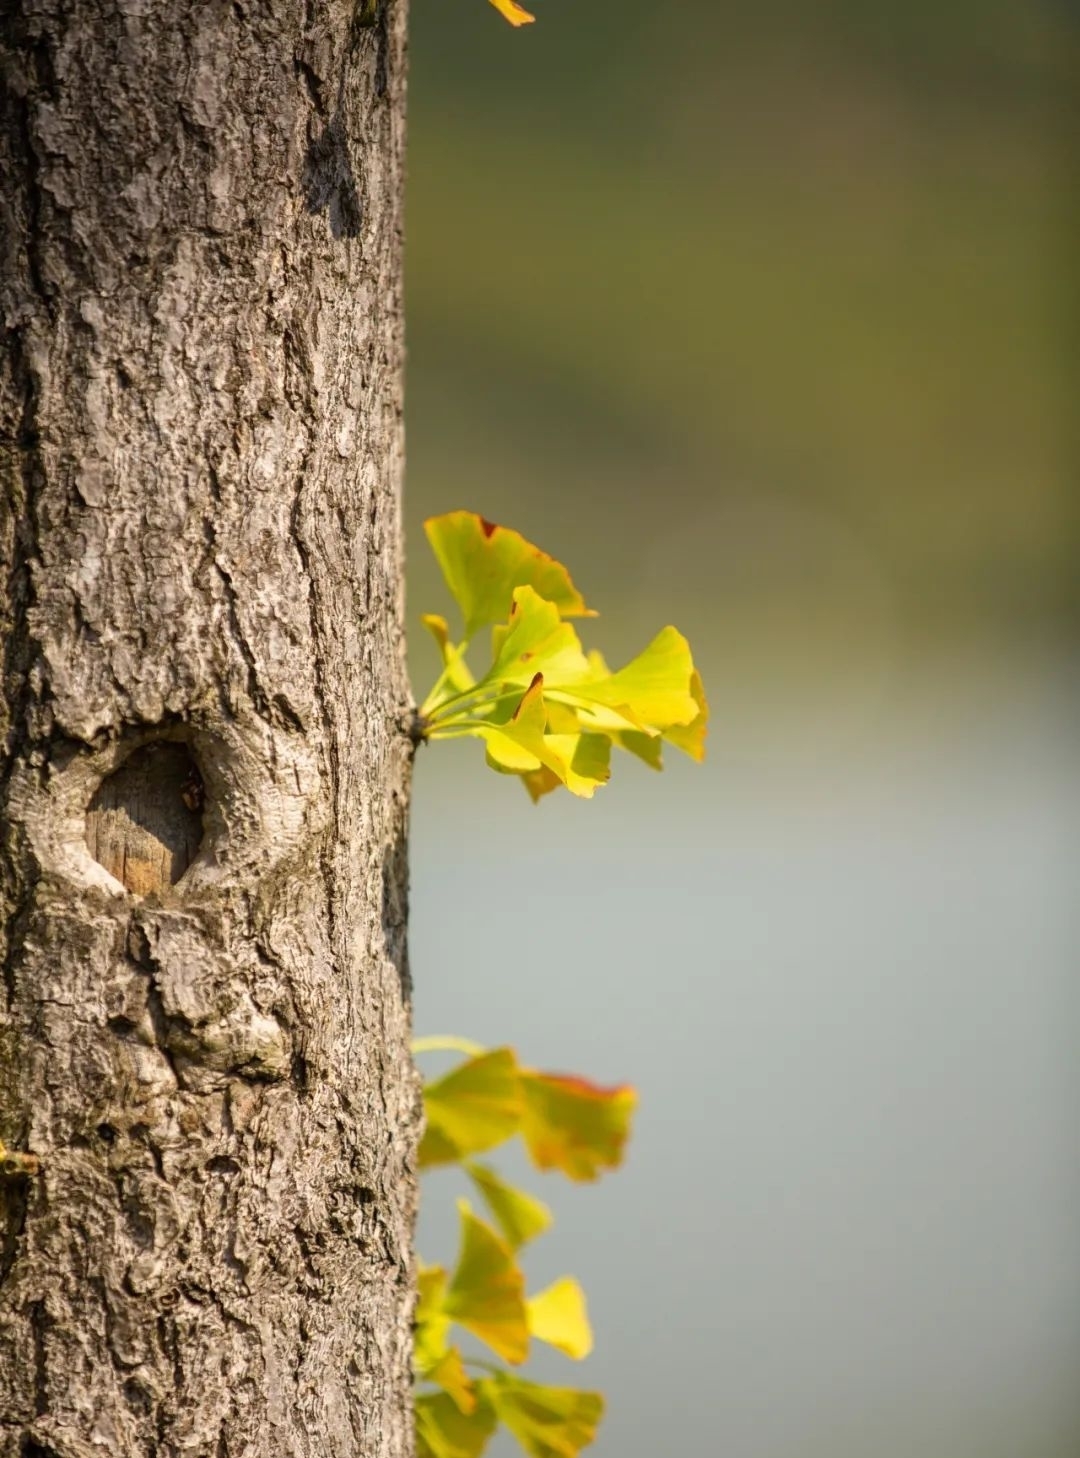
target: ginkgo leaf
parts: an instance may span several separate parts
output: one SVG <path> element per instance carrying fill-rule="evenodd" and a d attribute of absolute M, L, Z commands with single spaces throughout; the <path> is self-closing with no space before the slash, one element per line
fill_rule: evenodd
<path fill-rule="evenodd" d="M 634 1089 L 628 1086 L 604 1088 L 577 1077 L 521 1071 L 526 1105 L 521 1129 L 530 1158 L 541 1170 L 558 1169 L 577 1182 L 596 1179 L 602 1170 L 615 1168 L 621 1162 L 637 1097 Z"/>
<path fill-rule="evenodd" d="M 543 694 L 543 675 L 536 673 L 520 700 L 508 715 L 505 710 L 491 721 L 476 723 L 475 732 L 486 741 L 488 761 L 496 768 L 507 773 L 522 773 L 539 770 L 542 763 L 541 755 L 546 722 Z"/>
<path fill-rule="evenodd" d="M 542 764 L 554 772 L 572 793 L 580 797 L 591 798 L 596 789 L 607 783 L 610 778 L 610 762 L 611 740 L 603 735 L 592 733 L 582 733 L 574 735 L 545 734 L 543 742 L 544 754 Z"/>
<path fill-rule="evenodd" d="M 480 1458 L 498 1422 L 497 1415 L 488 1400 L 478 1402 L 471 1413 L 464 1413 L 447 1393 L 440 1393 L 420 1395 L 415 1402 L 415 1415 L 417 1458 Z"/>
<path fill-rule="evenodd" d="M 527 1300 L 527 1318 L 531 1335 L 577 1360 L 587 1357 L 593 1348 L 593 1337 L 588 1318 L 584 1294 L 578 1282 L 570 1277 L 564 1277 Z"/>
<path fill-rule="evenodd" d="M 421 619 L 423 624 L 433 636 L 445 664 L 451 647 L 449 625 L 444 616 L 437 614 L 422 614 Z"/>
<path fill-rule="evenodd" d="M 624 749 L 655 769 L 662 769 L 662 738 L 697 760 L 703 759 L 708 712 L 701 677 L 695 668 L 687 640 L 672 626 L 665 627 L 642 652 L 614 674 L 598 651 L 585 652 L 569 618 L 591 615 L 565 569 L 515 532 L 461 510 L 428 520 L 425 527 L 446 579 L 466 619 L 465 641 L 454 646 L 446 620 L 433 614 L 424 619 L 443 653 L 444 670 L 420 709 L 417 722 L 424 739 L 475 737 L 485 740 L 487 761 L 494 770 L 519 777 L 534 803 L 560 785 L 587 799 L 609 778 L 611 746 Z M 478 680 L 464 664 L 464 654 L 476 629 L 491 624 L 491 665 Z"/>
<path fill-rule="evenodd" d="M 675 628 L 668 626 L 663 629 L 645 649 L 623 668 L 614 673 L 594 677 L 587 684 L 573 686 L 574 699 L 586 705 L 593 704 L 619 711 L 629 711 L 629 716 L 643 727 L 661 729 L 674 725 L 690 725 L 701 712 L 691 686 L 695 671 L 688 642 Z"/>
<path fill-rule="evenodd" d="M 524 1277 L 508 1244 L 489 1226 L 475 1215 L 466 1201 L 460 1200 L 462 1242 L 459 1257 L 444 1303 L 447 1314 L 506 1360 L 515 1364 L 524 1360 L 528 1352 L 529 1339 L 524 1290 Z"/>
<path fill-rule="evenodd" d="M 513 26 L 517 27 L 534 22 L 536 17 L 516 4 L 516 0 L 488 0 Z"/>
<path fill-rule="evenodd" d="M 426 1086 L 424 1093 L 426 1128 L 420 1145 L 419 1160 L 421 1168 L 453 1162 L 488 1149 L 508 1138 L 517 1130 L 524 1111 L 522 1092 L 517 1064 L 511 1049 L 498 1049 L 471 1059 L 437 1081 Z"/>
<path fill-rule="evenodd" d="M 474 685 L 475 679 L 468 667 L 460 648 L 451 643 L 448 623 L 443 616 L 435 614 L 423 614 L 421 620 L 436 641 L 444 666 L 437 692 L 429 696 L 425 706 L 429 712 L 445 697 L 464 692 Z"/>
<path fill-rule="evenodd" d="M 701 762 L 705 755 L 705 743 L 709 714 L 702 681 L 696 669 L 691 677 L 690 691 L 698 707 L 698 713 L 690 723 L 684 726 L 676 725 L 671 726 L 664 731 L 664 738 L 687 754 L 697 762 Z"/>
<path fill-rule="evenodd" d="M 651 768 L 658 771 L 662 769 L 662 749 L 663 739 L 669 737 L 673 730 L 665 731 L 663 738 L 659 734 L 654 736 L 638 731 L 622 731 L 612 735 L 613 740 L 622 748 L 641 760 Z"/>
<path fill-rule="evenodd" d="M 539 671 L 556 683 L 575 682 L 588 678 L 589 665 L 576 632 L 572 625 L 562 620 L 557 607 L 534 591 L 529 585 L 514 588 L 509 619 L 505 633 L 501 634 L 494 649 L 492 666 L 480 683 L 517 684 L 527 685 Z"/>
<path fill-rule="evenodd" d="M 424 1373 L 439 1362 L 447 1350 L 447 1335 L 451 1321 L 444 1308 L 447 1280 L 446 1270 L 438 1266 L 421 1265 L 418 1272 L 418 1300 L 414 1320 L 414 1364 L 419 1372 Z"/>
<path fill-rule="evenodd" d="M 548 698 L 545 702 L 548 732 L 555 734 L 580 734 L 583 729 L 582 716 L 573 707 L 559 703 Z"/>
<path fill-rule="evenodd" d="M 471 638 L 479 627 L 500 622 L 509 615 L 515 589 L 524 585 L 532 588 L 564 617 L 592 616 L 565 567 L 515 531 L 490 522 L 470 511 L 455 511 L 425 521 L 425 531 L 448 586 L 464 616 L 466 638 Z M 510 0 L 502 0 L 496 7 L 514 24 L 526 23 L 534 18 Z"/>
<path fill-rule="evenodd" d="M 535 1197 L 504 1182 L 490 1167 L 475 1163 L 468 1163 L 466 1170 L 486 1204 L 507 1242 L 513 1249 L 517 1249 L 543 1232 L 551 1225 L 553 1217 L 548 1207 Z"/>
<path fill-rule="evenodd" d="M 426 1380 L 439 1387 L 448 1394 L 460 1412 L 467 1415 L 473 1412 L 478 1404 L 473 1384 L 465 1370 L 460 1351 L 455 1347 L 449 1347 L 436 1362 L 420 1373 Z"/>
<path fill-rule="evenodd" d="M 552 735 L 545 732 L 546 710 L 543 694 L 544 675 L 537 673 L 509 718 L 493 722 L 477 722 L 471 731 L 486 741 L 489 763 L 502 772 L 533 775 L 544 767 L 576 795 L 588 798 L 609 779 L 610 741 L 597 734 Z"/>
<path fill-rule="evenodd" d="M 526 773 L 521 776 L 526 789 L 535 805 L 543 796 L 557 790 L 562 784 L 560 778 L 543 765 L 537 770 Z"/>
<path fill-rule="evenodd" d="M 507 1427 L 530 1458 L 573 1458 L 594 1440 L 604 1409 L 603 1397 L 598 1393 L 547 1386 L 526 1381 L 509 1374 L 500 1374 L 478 1384 L 500 1421 Z"/>

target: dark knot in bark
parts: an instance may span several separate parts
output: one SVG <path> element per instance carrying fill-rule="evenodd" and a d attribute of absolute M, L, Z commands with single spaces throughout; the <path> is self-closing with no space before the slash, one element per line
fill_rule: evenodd
<path fill-rule="evenodd" d="M 86 812 L 86 840 L 94 859 L 131 892 L 141 896 L 164 890 L 178 881 L 197 854 L 203 835 L 203 780 L 186 744 L 171 741 L 149 744 L 133 752 L 99 787 Z"/>

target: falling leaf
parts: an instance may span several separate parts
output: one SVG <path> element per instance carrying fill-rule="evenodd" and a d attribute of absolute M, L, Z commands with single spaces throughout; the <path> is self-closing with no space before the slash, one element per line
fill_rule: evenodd
<path fill-rule="evenodd" d="M 488 0 L 510 23 L 516 27 L 535 22 L 535 17 L 514 2 L 516 0 Z"/>

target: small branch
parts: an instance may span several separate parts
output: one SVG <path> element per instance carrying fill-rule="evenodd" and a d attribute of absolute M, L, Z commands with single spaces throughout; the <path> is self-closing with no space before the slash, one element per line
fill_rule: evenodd
<path fill-rule="evenodd" d="M 41 1165 L 38 1156 L 32 1153 L 9 1150 L 0 1140 L 0 1180 L 16 1180 L 32 1178 L 39 1174 Z"/>

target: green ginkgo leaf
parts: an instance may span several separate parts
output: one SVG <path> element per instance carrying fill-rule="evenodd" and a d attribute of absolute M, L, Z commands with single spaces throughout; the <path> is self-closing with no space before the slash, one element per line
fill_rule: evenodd
<path fill-rule="evenodd" d="M 507 1427 L 530 1458 L 574 1458 L 593 1441 L 604 1410 L 603 1397 L 597 1393 L 537 1384 L 508 1374 L 501 1374 L 477 1384 L 499 1420 Z"/>
<path fill-rule="evenodd" d="M 471 1059 L 437 1081 L 426 1086 L 424 1092 L 426 1127 L 420 1146 L 419 1161 L 421 1167 L 450 1163 L 484 1151 L 512 1136 L 519 1126 L 524 1110 L 523 1097 L 516 1060 L 510 1049 L 499 1049 Z"/>
<path fill-rule="evenodd" d="M 589 664 L 573 625 L 562 620 L 556 606 L 536 593 L 531 587 L 524 585 L 514 589 L 509 621 L 493 641 L 493 664 L 480 682 L 499 686 L 528 685 L 539 671 L 555 683 L 574 683 L 589 678 Z"/>
<path fill-rule="evenodd" d="M 515 588 L 527 585 L 553 605 L 563 617 L 592 616 L 565 567 L 515 531 L 490 522 L 471 512 L 460 510 L 426 520 L 424 529 L 448 586 L 463 614 L 465 638 L 470 639 L 482 626 L 497 623 L 509 615 Z"/>
<path fill-rule="evenodd" d="M 700 707 L 691 689 L 695 671 L 687 640 L 674 627 L 664 628 L 645 649 L 623 668 L 614 673 L 597 673 L 584 683 L 572 681 L 549 687 L 565 693 L 569 701 L 602 715 L 604 709 L 615 712 L 627 722 L 615 727 L 660 731 L 673 725 L 688 725 L 699 715 Z"/>
<path fill-rule="evenodd" d="M 528 1353 L 529 1335 L 525 1299 L 524 1277 L 508 1244 L 489 1226 L 473 1213 L 467 1201 L 460 1200 L 458 1204 L 461 1217 L 461 1251 L 445 1297 L 444 1309 L 451 1318 L 481 1340 L 506 1361 L 516 1364 L 524 1360 Z"/>
<path fill-rule="evenodd" d="M 505 1239 L 512 1249 L 517 1249 L 545 1231 L 551 1225 L 553 1217 L 548 1207 L 533 1196 L 504 1182 L 489 1166 L 471 1162 L 464 1167 L 490 1211 Z"/>
<path fill-rule="evenodd" d="M 480 1458 L 498 1422 L 497 1415 L 488 1400 L 478 1401 L 472 1412 L 464 1414 L 447 1392 L 420 1395 L 415 1401 L 415 1415 L 417 1458 Z"/>

